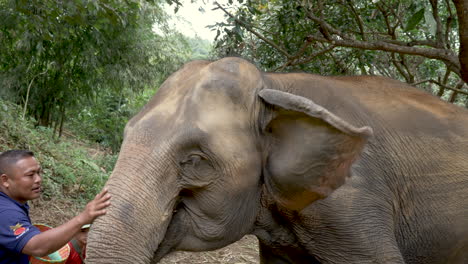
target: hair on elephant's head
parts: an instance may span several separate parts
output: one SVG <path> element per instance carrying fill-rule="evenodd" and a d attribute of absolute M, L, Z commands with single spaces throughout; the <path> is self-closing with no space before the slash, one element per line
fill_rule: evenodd
<path fill-rule="evenodd" d="M 287 92 L 287 88 L 273 83 L 251 63 L 238 58 L 227 58 L 214 62 L 199 61 L 189 63 L 167 79 L 144 109 L 129 121 L 125 129 L 124 140 L 117 163 L 107 185 L 113 197 L 109 212 L 94 223 L 89 240 L 88 263 L 145 263 L 156 262 L 169 252 L 176 250 L 202 251 L 220 248 L 236 241 L 251 231 L 260 208 L 262 195 L 270 195 L 280 206 L 290 210 L 300 210 L 316 200 L 324 198 L 341 185 L 349 175 L 350 167 L 361 151 L 367 138 L 372 133 L 369 127 L 356 128 L 310 100 Z"/>

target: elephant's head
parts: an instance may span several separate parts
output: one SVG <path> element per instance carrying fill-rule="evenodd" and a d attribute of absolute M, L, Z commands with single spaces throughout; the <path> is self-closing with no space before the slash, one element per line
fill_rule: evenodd
<path fill-rule="evenodd" d="M 306 98 L 279 91 L 254 65 L 237 58 L 226 58 L 215 62 L 194 62 L 187 64 L 164 83 L 151 101 L 127 124 L 119 158 L 107 185 L 113 197 L 109 212 L 94 223 L 90 234 L 87 253 L 87 263 L 145 263 L 156 262 L 169 252 L 176 250 L 202 251 L 220 248 L 236 241 L 251 231 L 260 208 L 262 190 L 268 193 L 279 205 L 292 210 L 300 210 L 315 200 L 323 198 L 341 185 L 349 174 L 351 164 L 355 160 L 371 132 L 369 128 L 356 128 Z"/>

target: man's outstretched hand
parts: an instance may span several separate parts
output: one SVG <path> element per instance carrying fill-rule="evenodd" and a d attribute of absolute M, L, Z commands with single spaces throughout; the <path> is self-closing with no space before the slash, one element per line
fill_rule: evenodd
<path fill-rule="evenodd" d="M 103 215 L 107 212 L 106 208 L 110 205 L 110 200 L 111 196 L 106 188 L 105 188 L 98 194 L 97 194 L 95 198 L 87 204 L 83 212 L 79 215 L 80 219 L 81 222 L 82 220 L 83 225 L 92 223 L 96 218 Z"/>
<path fill-rule="evenodd" d="M 70 241 L 83 225 L 90 224 L 98 217 L 103 215 L 107 212 L 106 208 L 110 205 L 110 200 L 111 196 L 105 188 L 103 191 L 96 195 L 96 197 L 86 205 L 85 209 L 78 215 L 71 220 L 55 228 L 46 231 L 32 237 L 23 248 L 22 253 L 34 256 L 43 256 L 52 253 Z"/>

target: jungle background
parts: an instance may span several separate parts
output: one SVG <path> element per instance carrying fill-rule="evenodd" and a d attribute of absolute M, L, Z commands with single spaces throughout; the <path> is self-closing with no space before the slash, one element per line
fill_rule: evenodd
<path fill-rule="evenodd" d="M 126 122 L 148 101 L 165 79 L 187 61 L 198 59 L 212 60 L 227 56 L 240 56 L 256 64 L 261 70 L 281 72 L 307 72 L 325 75 L 382 75 L 401 80 L 461 107 L 468 107 L 468 0 L 229 0 L 218 3 L 207 0 L 126 0 L 71 0 L 67 1 L 37 0 L 0 0 L 0 151 L 16 148 L 33 150 L 43 167 L 43 193 L 41 198 L 32 202 L 31 214 L 34 221 L 56 226 L 73 217 L 102 187 L 111 173 L 117 158 Z M 248 236 L 233 245 L 213 252 L 195 253 L 176 253 L 164 259 L 162 263 L 258 263 L 256 238 Z M 199 36 L 188 36 L 178 31 L 170 21 L 177 15 L 177 11 L 189 3 L 198 5 L 198 12 L 212 6 L 225 15 L 222 20 L 214 22 L 210 27 L 216 34 L 215 39 L 205 39 Z"/>

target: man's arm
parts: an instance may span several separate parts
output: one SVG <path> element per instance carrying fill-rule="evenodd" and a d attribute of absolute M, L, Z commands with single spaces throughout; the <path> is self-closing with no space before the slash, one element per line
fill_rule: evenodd
<path fill-rule="evenodd" d="M 83 225 L 92 223 L 96 218 L 106 213 L 106 209 L 110 204 L 110 194 L 107 194 L 107 190 L 105 188 L 102 192 L 96 195 L 95 199 L 88 203 L 84 211 L 69 221 L 55 228 L 48 230 L 33 237 L 27 242 L 22 251 L 22 253 L 33 256 L 45 256 L 59 249 L 69 242 L 73 237 L 81 228 Z"/>

